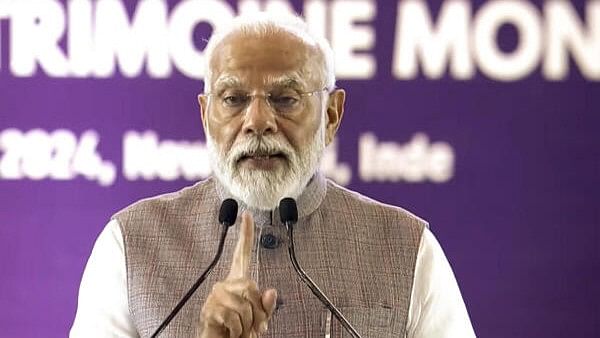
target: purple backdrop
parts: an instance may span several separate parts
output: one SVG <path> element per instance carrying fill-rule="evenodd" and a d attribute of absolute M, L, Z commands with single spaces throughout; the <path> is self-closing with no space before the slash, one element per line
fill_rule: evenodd
<path fill-rule="evenodd" d="M 338 137 L 337 161 L 347 164 L 349 169 L 328 170 L 354 189 L 383 201 L 405 207 L 428 220 L 452 264 L 478 337 L 597 337 L 600 333 L 600 260 L 598 220 L 600 145 L 597 129 L 600 124 L 600 28 L 600 1 L 487 1 L 449 1 L 430 3 L 418 1 L 293 1 L 296 12 L 311 4 L 316 23 L 323 8 L 325 21 L 321 21 L 338 54 L 338 86 L 348 90 L 347 110 Z M 85 12 L 91 0 L 67 1 L 0 1 L 0 337 L 65 337 L 75 314 L 79 280 L 95 239 L 112 213 L 138 199 L 182 188 L 204 174 L 204 140 L 195 96 L 203 89 L 192 55 L 200 55 L 213 21 L 238 10 L 238 2 L 212 1 L 146 1 L 148 19 L 152 13 L 167 14 L 171 34 L 163 40 L 172 43 L 167 51 L 170 69 L 146 65 L 138 71 L 126 60 L 138 46 L 131 41 L 144 40 L 151 55 L 162 55 L 145 29 L 133 32 L 134 39 L 120 46 L 120 63 L 111 70 L 84 60 L 101 60 L 104 50 L 100 28 L 96 27 L 96 48 L 86 55 L 83 25 L 68 20 Z M 96 22 L 110 22 L 104 27 L 117 27 L 121 3 L 139 27 L 146 27 L 137 1 L 98 1 Z M 360 154 L 361 138 L 371 132 L 384 149 Z M 144 131 L 153 131 L 160 141 L 169 140 L 153 153 L 151 138 L 141 139 Z M 190 46 L 178 40 L 179 23 L 188 22 Z M 181 164 L 179 170 L 151 161 L 152 157 Z M 375 154 L 379 157 L 377 169 L 359 161 Z M 103 33 L 109 43 L 125 31 Z M 424 145 L 413 138 L 418 132 L 429 140 Z M 371 179 L 379 174 L 395 178 L 383 181 Z M 130 151 L 124 141 L 129 131 Z"/>

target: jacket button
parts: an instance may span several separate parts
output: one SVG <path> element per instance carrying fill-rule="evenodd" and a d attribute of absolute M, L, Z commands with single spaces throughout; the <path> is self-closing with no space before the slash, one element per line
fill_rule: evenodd
<path fill-rule="evenodd" d="M 279 239 L 275 236 L 271 234 L 263 234 L 260 239 L 261 246 L 267 249 L 274 249 L 278 247 L 279 247 L 280 243 Z"/>

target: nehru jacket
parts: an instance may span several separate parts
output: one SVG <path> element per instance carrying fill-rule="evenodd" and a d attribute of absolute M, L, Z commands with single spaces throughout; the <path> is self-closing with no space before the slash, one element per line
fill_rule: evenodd
<path fill-rule="evenodd" d="M 339 186 L 317 173 L 297 200 L 299 219 L 294 228 L 294 241 L 297 259 L 306 272 L 340 310 L 363 337 L 409 337 L 408 325 L 418 252 L 428 223 L 401 208 L 380 203 Z M 115 214 L 112 219 L 120 228 L 125 268 L 128 325 L 141 337 L 149 337 L 166 317 L 214 257 L 221 230 L 218 220 L 219 209 L 223 200 L 231 197 L 215 177 L 176 192 L 139 201 Z M 286 228 L 280 222 L 278 209 L 271 211 L 248 210 L 253 214 L 255 223 L 255 242 L 250 268 L 250 276 L 262 288 L 275 288 L 278 292 L 277 307 L 264 337 L 349 337 L 338 322 L 301 281 L 294 270 L 288 257 Z M 163 332 L 160 337 L 197 337 L 202 326 L 199 320 L 202 306 L 213 284 L 227 276 L 238 235 L 241 211 L 248 208 L 238 200 L 241 209 L 235 226 L 229 230 L 222 257 L 210 276 Z M 463 321 L 469 336 L 474 336 L 457 287 L 461 307 L 457 318 Z M 85 319 L 77 320 L 83 310 L 79 310 L 70 337 L 78 336 L 77 332 L 83 332 Z M 82 279 L 80 306 L 84 283 Z"/>

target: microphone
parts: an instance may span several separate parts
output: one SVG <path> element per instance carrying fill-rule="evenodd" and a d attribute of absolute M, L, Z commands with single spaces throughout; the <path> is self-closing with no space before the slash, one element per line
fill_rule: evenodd
<path fill-rule="evenodd" d="M 232 199 L 225 199 L 221 205 L 218 218 L 219 222 L 222 226 L 220 240 L 218 244 L 217 252 L 211 263 L 175 307 L 152 335 L 151 338 L 157 337 L 168 325 L 179 312 L 199 287 L 210 273 L 219 260 L 223 252 L 224 244 L 228 229 L 233 225 L 234 225 L 237 217 L 238 209 L 238 205 L 236 201 Z"/>
<path fill-rule="evenodd" d="M 288 235 L 288 249 L 289 257 L 295 270 L 301 279 L 309 288 L 316 297 L 327 307 L 343 326 L 346 331 L 356 338 L 362 338 L 359 334 L 343 315 L 305 272 L 300 266 L 296 258 L 293 237 L 293 227 L 298 219 L 298 212 L 295 200 L 291 198 L 285 198 L 280 201 L 279 208 L 280 216 L 282 223 L 286 226 Z"/>

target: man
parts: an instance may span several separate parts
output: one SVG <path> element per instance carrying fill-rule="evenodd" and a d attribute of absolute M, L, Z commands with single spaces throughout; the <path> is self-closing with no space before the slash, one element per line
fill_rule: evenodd
<path fill-rule="evenodd" d="M 221 202 L 230 196 L 241 204 L 240 231 L 230 233 L 225 245 L 225 254 L 211 275 L 163 333 L 163 337 L 337 337 L 345 334 L 340 324 L 298 279 L 287 257 L 287 235 L 278 217 L 277 206 L 282 197 L 297 199 L 299 220 L 295 228 L 295 242 L 298 259 L 309 274 L 363 337 L 474 337 L 473 331 L 455 279 L 444 254 L 424 221 L 402 209 L 382 204 L 338 186 L 324 178 L 317 170 L 323 150 L 333 139 L 343 115 L 345 92 L 335 87 L 331 49 L 325 40 L 312 34 L 299 18 L 257 16 L 236 19 L 229 27 L 213 34 L 206 48 L 207 66 L 204 94 L 199 96 L 203 123 L 215 176 L 178 192 L 140 201 L 116 214 L 98 238 L 82 279 L 78 309 L 70 337 L 149 337 L 212 259 L 218 239 L 217 213 Z"/>

